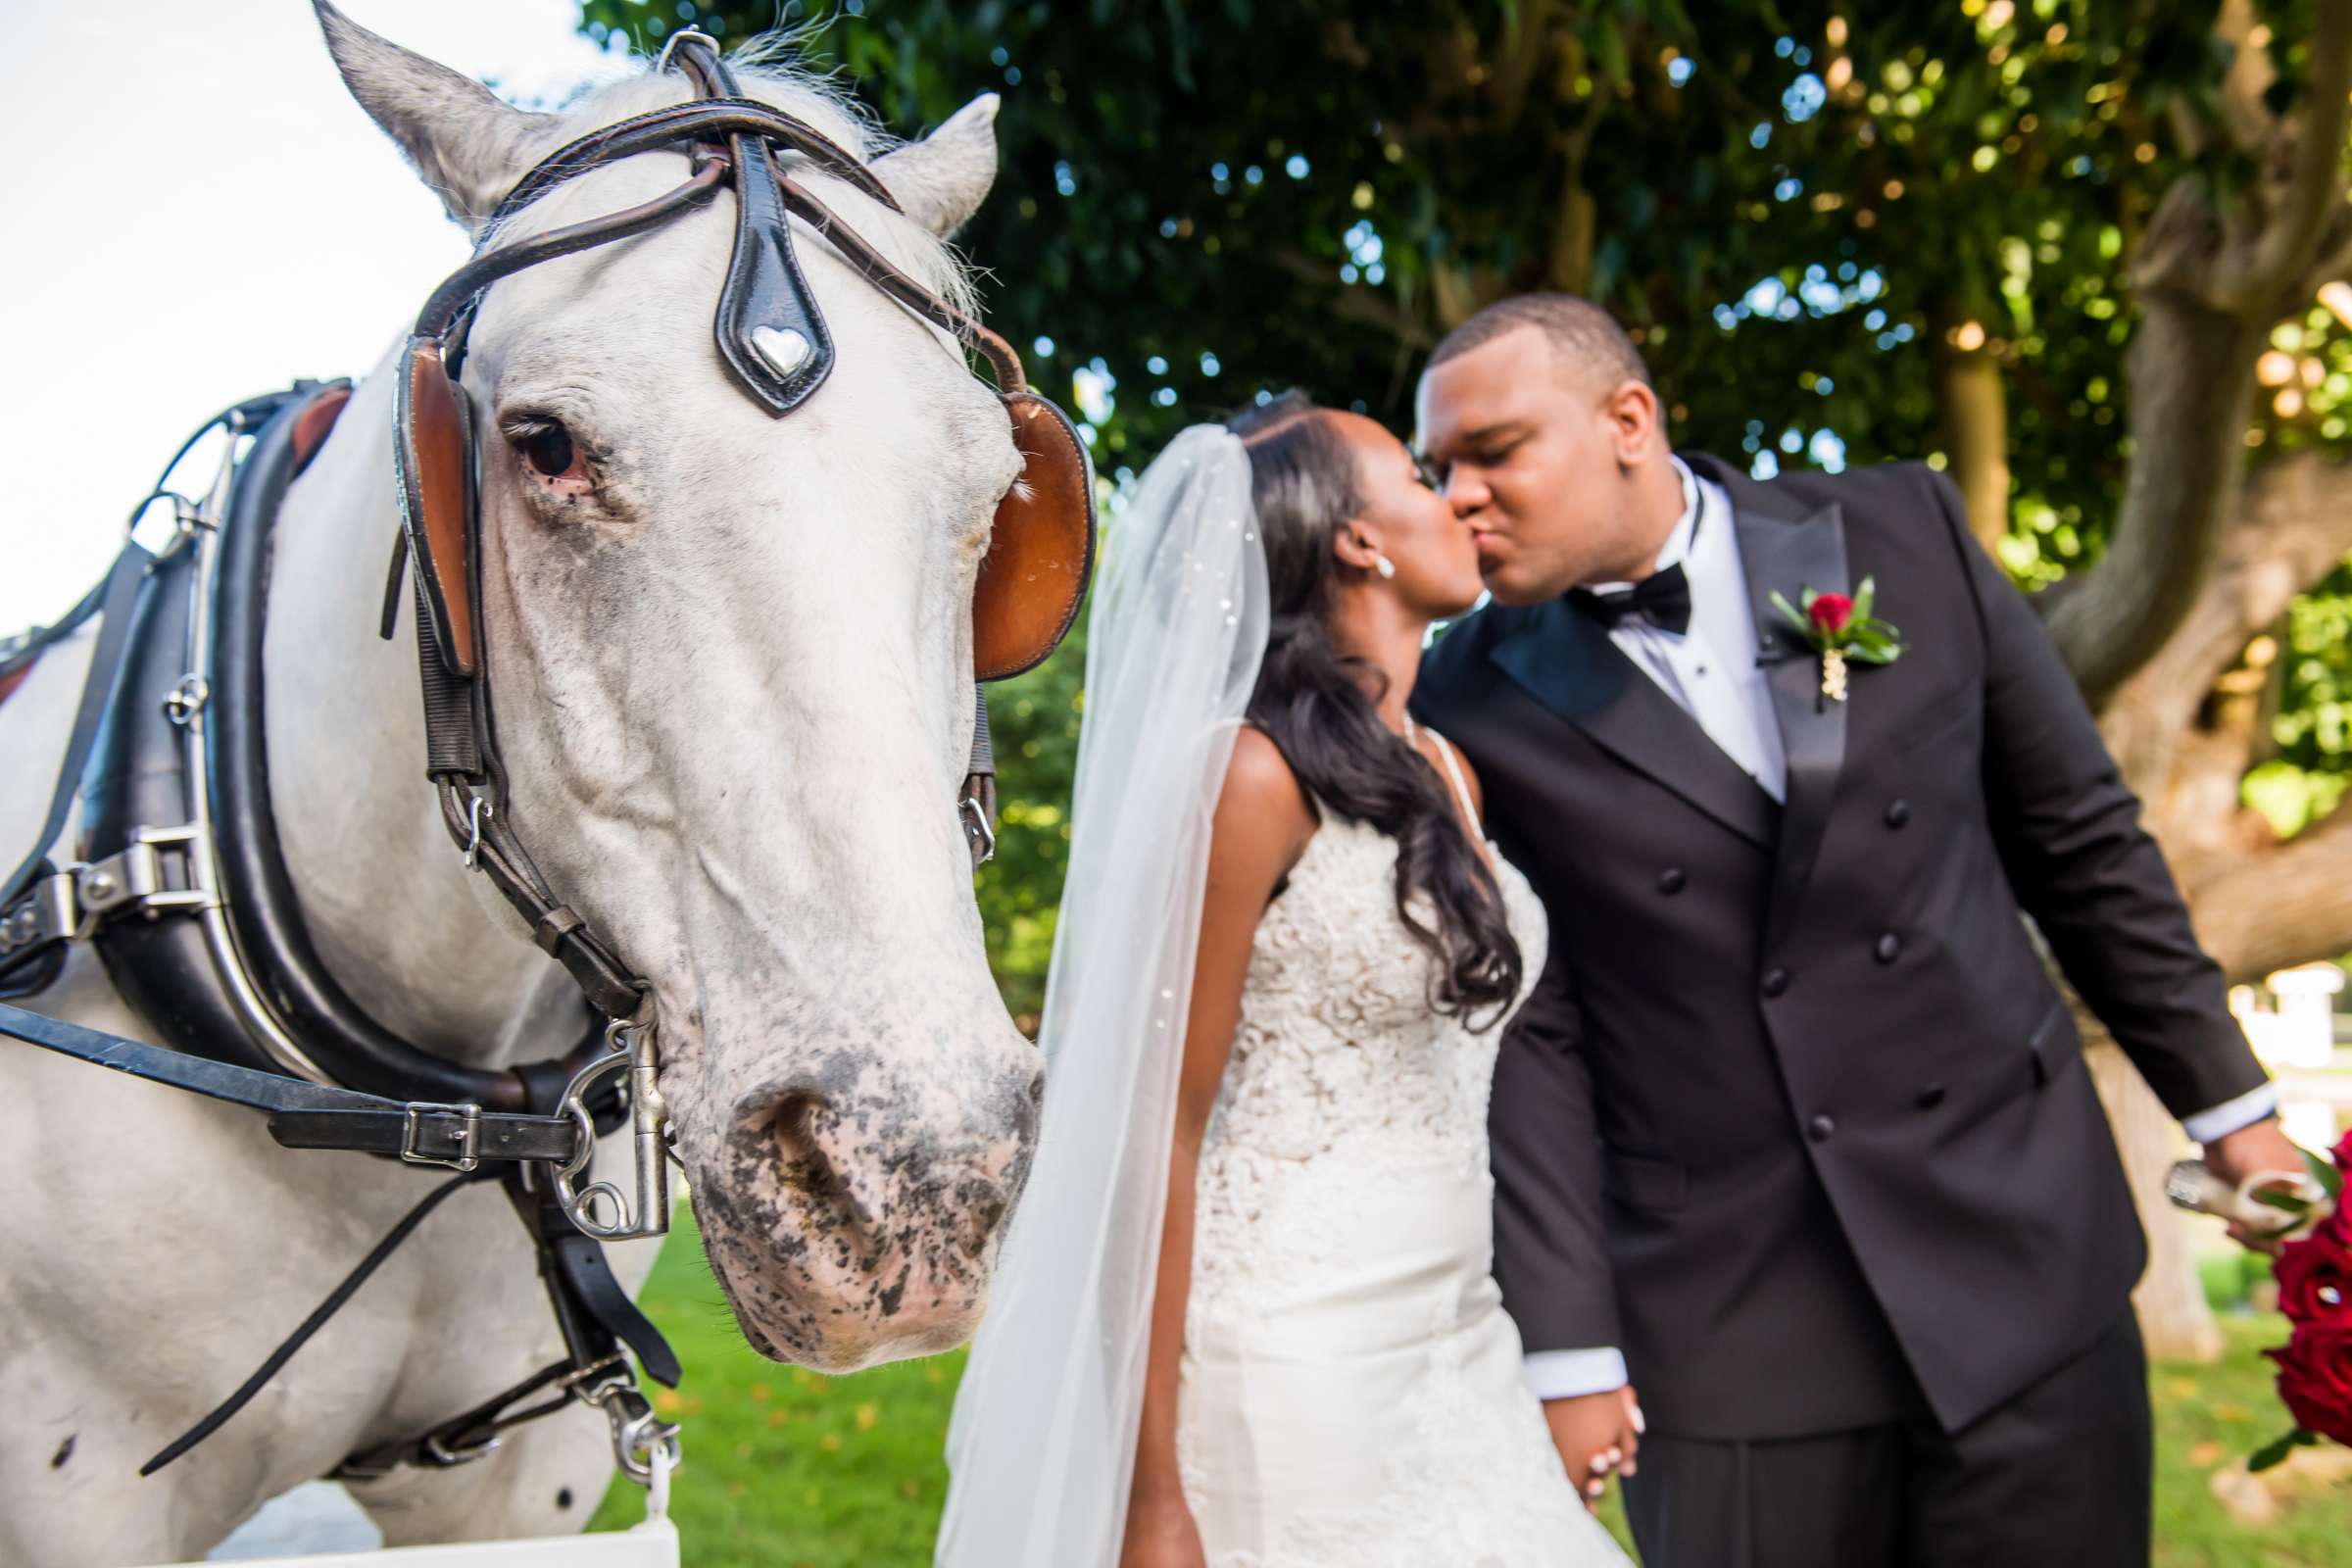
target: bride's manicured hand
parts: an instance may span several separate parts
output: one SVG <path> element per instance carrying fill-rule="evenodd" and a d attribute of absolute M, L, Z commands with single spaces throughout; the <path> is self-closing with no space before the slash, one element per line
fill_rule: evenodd
<path fill-rule="evenodd" d="M 1179 1490 L 1138 1489 L 1130 1503 L 1118 1568 L 1206 1568 L 1206 1559 L 1197 1527 Z"/>
<path fill-rule="evenodd" d="M 1630 1386 L 1604 1393 L 1544 1401 L 1543 1406 L 1556 1451 L 1589 1510 L 1596 1508 L 1611 1474 L 1634 1475 L 1642 1420 L 1634 1389 Z"/>

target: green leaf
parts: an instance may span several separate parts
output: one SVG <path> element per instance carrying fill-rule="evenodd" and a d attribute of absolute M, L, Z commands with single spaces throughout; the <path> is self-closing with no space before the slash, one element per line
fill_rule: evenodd
<path fill-rule="evenodd" d="M 1788 601 L 1777 588 L 1771 595 L 1771 600 L 1776 607 L 1799 631 L 1810 635 L 1812 628 L 1809 619 Z"/>
<path fill-rule="evenodd" d="M 1875 579 L 1866 575 L 1853 596 L 1853 618 L 1858 623 L 1870 623 L 1875 596 Z"/>
<path fill-rule="evenodd" d="M 2316 1435 L 2298 1427 L 2249 1456 L 2248 1467 L 2250 1472 L 2259 1473 L 2275 1467 L 2283 1462 L 2295 1447 L 2316 1446 L 2320 1441 Z"/>
<path fill-rule="evenodd" d="M 2308 1151 L 2299 1150 L 2313 1177 L 2327 1193 L 2330 1200 L 2340 1200 L 2343 1190 L 2344 1174 L 2328 1158 Z"/>
<path fill-rule="evenodd" d="M 2255 1201 L 2281 1211 L 2298 1216 L 2308 1213 L 2314 1205 L 2287 1189 L 2267 1188 L 2255 1191 L 2250 1195 Z"/>

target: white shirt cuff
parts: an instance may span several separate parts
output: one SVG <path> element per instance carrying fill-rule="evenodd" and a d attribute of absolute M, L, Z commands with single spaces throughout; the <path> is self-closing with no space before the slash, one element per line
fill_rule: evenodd
<path fill-rule="evenodd" d="M 1532 1351 L 1523 1357 L 1523 1382 L 1540 1400 L 1550 1400 L 1603 1393 L 1623 1387 L 1630 1381 L 1622 1354 L 1616 1348 Z"/>
<path fill-rule="evenodd" d="M 2188 1139 L 2200 1145 L 2208 1145 L 2275 1114 L 2279 1103 L 2276 1084 L 2266 1083 L 2230 1101 L 2186 1118 L 2182 1125 Z"/>

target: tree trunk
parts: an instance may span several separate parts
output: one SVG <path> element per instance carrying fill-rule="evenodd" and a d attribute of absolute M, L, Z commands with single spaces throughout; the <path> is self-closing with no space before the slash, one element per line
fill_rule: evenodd
<path fill-rule="evenodd" d="M 2005 386 L 2000 366 L 1989 345 L 1983 322 L 1961 310 L 1946 308 L 1933 320 L 1938 402 L 1950 473 L 1962 493 L 1971 531 L 1990 551 L 2008 531 L 2010 478 Z"/>
<path fill-rule="evenodd" d="M 2063 588 L 2054 594 L 2049 624 L 2086 697 L 2096 709 L 2162 649 L 2192 608 L 2209 576 L 2233 514 L 2244 469 L 2244 432 L 2256 381 L 2253 368 L 2269 331 L 2269 317 L 2257 323 L 2174 294 L 2151 300 L 2127 354 L 2133 450 L 2121 512 L 2105 559 L 2082 577 L 2080 589 Z"/>
<path fill-rule="evenodd" d="M 2088 1065 L 2113 1128 L 2149 1245 L 2149 1265 L 2132 1297 L 2149 1356 L 2167 1360 L 2211 1361 L 2219 1357 L 2223 1343 L 2190 1250 L 2188 1226 L 2164 1196 L 2165 1178 L 2179 1146 L 2180 1129 L 2097 1021 L 2078 1012 L 2084 1029 Z"/>

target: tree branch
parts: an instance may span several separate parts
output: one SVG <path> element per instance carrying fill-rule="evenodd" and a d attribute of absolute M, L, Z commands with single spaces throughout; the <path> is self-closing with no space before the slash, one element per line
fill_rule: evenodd
<path fill-rule="evenodd" d="M 2278 969 L 2341 955 L 2352 948 L 2352 807 L 2340 807 L 2322 821 L 2269 853 L 2241 857 L 2194 890 L 2193 906 L 2200 939 L 2232 983 L 2251 982 Z"/>
<path fill-rule="evenodd" d="M 2246 483 L 2212 573 L 2173 635 L 2114 695 L 2101 713 L 2102 728 L 2129 783 L 2151 801 L 2171 786 L 2175 757 L 2219 678 L 2239 662 L 2251 638 L 2276 623 L 2293 598 L 2321 579 L 2352 551 L 2352 466 L 2308 450 L 2267 466 Z M 2229 776 L 2231 791 L 2246 762 L 2240 758 Z"/>
<path fill-rule="evenodd" d="M 2266 312 L 2277 308 L 2277 297 L 2299 279 L 2315 261 L 2343 197 L 2342 164 L 2348 127 L 2352 129 L 2352 0 L 2318 0 L 2309 47 L 2311 70 L 2294 124 L 2280 127 L 2277 148 L 2288 167 L 2267 222 L 2250 256 L 2221 296 L 2241 311 Z"/>
<path fill-rule="evenodd" d="M 2126 358 L 2133 451 L 2107 556 L 2098 565 L 2051 595 L 2048 623 L 2073 673 L 2094 709 L 2102 707 L 2133 672 L 2160 652 L 2194 608 L 2233 515 L 2244 466 L 2243 434 L 2256 386 L 2254 367 L 2269 328 L 2214 310 L 2181 293 L 2165 289 L 2150 297 Z"/>
<path fill-rule="evenodd" d="M 2310 78 L 2293 122 L 2271 120 L 2258 156 L 2268 163 L 2251 188 L 2218 211 L 2197 182 L 2185 176 L 2167 192 L 2134 256 L 2132 272 L 2145 312 L 2126 359 L 2133 454 L 2107 559 L 2052 597 L 2048 623 L 2092 705 L 2103 706 L 2143 662 L 2155 657 L 2193 610 L 2206 575 L 2215 566 L 2244 466 L 2246 412 L 2256 391 L 2254 368 L 2274 321 L 2305 301 L 2324 249 L 2341 245 L 2349 231 L 2341 168 L 2352 113 L 2352 0 L 2315 0 Z M 2243 46 L 2253 14 L 2245 0 L 2230 0 L 2220 29 L 2241 42 L 2240 60 L 2224 86 L 2226 115 L 2260 108 L 2248 98 L 2270 66 Z"/>

